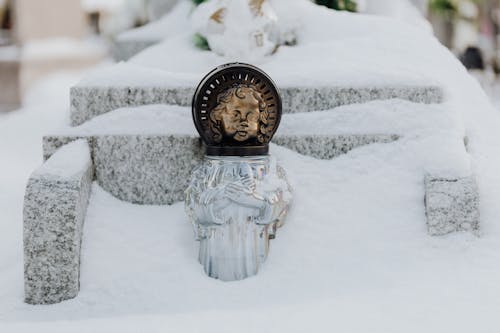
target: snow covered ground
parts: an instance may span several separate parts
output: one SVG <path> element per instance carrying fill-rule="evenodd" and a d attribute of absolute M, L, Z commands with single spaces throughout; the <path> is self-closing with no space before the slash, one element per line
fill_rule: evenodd
<path fill-rule="evenodd" d="M 23 303 L 22 230 L 22 204 L 25 184 L 29 175 L 41 162 L 41 136 L 68 123 L 68 87 L 77 81 L 78 74 L 60 75 L 39 83 L 28 96 L 24 108 L 0 117 L 0 332 L 77 332 L 100 331 L 133 332 L 269 332 L 497 332 L 499 326 L 500 292 L 500 113 L 491 104 L 479 86 L 446 50 L 431 45 L 422 50 L 408 42 L 393 48 L 403 55 L 421 52 L 420 58 L 413 54 L 412 62 L 436 76 L 446 89 L 447 99 L 443 106 L 448 111 L 452 110 L 463 125 L 459 130 L 468 137 L 473 172 L 477 175 L 481 198 L 481 235 L 477 237 L 467 233 L 438 237 L 427 236 L 425 225 L 422 157 L 427 156 L 423 149 L 416 156 L 412 139 L 366 146 L 329 161 L 312 159 L 272 145 L 272 152 L 286 168 L 294 190 L 294 204 L 286 224 L 271 245 L 270 255 L 259 275 L 243 281 L 225 283 L 206 277 L 196 259 L 198 248 L 180 202 L 172 206 L 139 206 L 119 201 L 95 185 L 85 223 L 82 256 L 81 291 L 77 298 L 50 306 L 31 306 Z M 377 45 L 376 41 L 365 40 L 366 45 Z M 441 107 L 432 107 L 428 110 L 440 111 Z M 368 47 L 364 58 L 370 59 Z"/>
<path fill-rule="evenodd" d="M 490 332 L 495 330 L 500 303 L 500 250 L 499 199 L 498 158 L 490 151 L 498 146 L 498 134 L 490 129 L 500 125 L 498 114 L 483 101 L 485 108 L 477 109 L 477 119 L 483 130 L 476 134 L 496 141 L 477 146 L 476 156 L 482 187 L 482 214 L 483 232 L 480 239 L 466 233 L 433 239 L 426 235 L 422 200 L 423 188 L 418 166 L 411 168 L 414 157 L 399 144 L 373 145 L 359 149 L 332 161 L 320 161 L 273 146 L 273 152 L 285 165 L 295 189 L 295 204 L 287 224 L 272 243 L 271 254 L 260 275 L 244 281 L 225 283 L 207 278 L 196 260 L 197 249 L 181 203 L 168 207 L 137 206 L 119 201 L 95 186 L 87 218 L 83 245 L 81 293 L 76 299 L 49 306 L 31 306 L 22 303 L 22 199 L 27 176 L 41 161 L 41 135 L 67 123 L 67 87 L 76 81 L 74 76 L 60 75 L 40 83 L 30 94 L 23 109 L 0 117 L 0 141 L 3 160 L 1 164 L 0 283 L 0 331 L 80 332 L 106 330 L 125 332 L 153 331 L 260 331 L 301 332 L 305 330 L 356 332 L 444 332 Z"/>
<path fill-rule="evenodd" d="M 148 331 L 279 331 L 300 332 L 305 330 L 357 332 L 421 332 L 466 331 L 487 332 L 496 327 L 500 293 L 497 283 L 500 277 L 500 229 L 494 216 L 483 216 L 484 233 L 481 238 L 463 234 L 439 238 L 428 237 L 425 231 L 421 181 L 414 169 L 406 169 L 412 157 L 399 145 L 375 145 L 363 148 L 332 161 L 320 161 L 294 154 L 274 146 L 272 151 L 286 165 L 295 189 L 295 206 L 286 225 L 273 242 L 269 259 L 260 275 L 244 281 L 225 283 L 207 278 L 196 260 L 196 244 L 180 203 L 170 207 L 137 206 L 118 201 L 96 186 L 86 222 L 82 259 L 82 292 L 76 299 L 50 306 L 30 306 L 22 303 L 22 271 L 21 226 L 22 197 L 27 176 L 41 162 L 40 135 L 67 122 L 65 91 L 73 77 L 60 76 L 43 82 L 33 91 L 24 109 L 0 118 L 2 151 L 2 188 L 0 236 L 0 331 L 5 332 L 27 331 L 76 332 L 107 330 L 125 332 Z"/>

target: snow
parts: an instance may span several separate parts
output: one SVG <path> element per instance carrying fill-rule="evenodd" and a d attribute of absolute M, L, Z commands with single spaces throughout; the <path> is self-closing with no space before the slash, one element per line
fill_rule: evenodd
<path fill-rule="evenodd" d="M 422 179 L 411 163 L 411 154 L 397 145 L 373 145 L 331 161 L 320 161 L 294 154 L 273 145 L 272 152 L 285 165 L 295 190 L 294 199 L 296 203 L 285 226 L 272 243 L 270 256 L 259 276 L 244 281 L 225 283 L 207 278 L 196 260 L 196 245 L 181 203 L 168 207 L 139 206 L 120 202 L 95 185 L 85 227 L 82 262 L 81 293 L 76 299 L 52 306 L 35 308 L 21 304 L 19 299 L 5 311 L 6 330 L 63 330 L 82 331 L 109 328 L 126 332 L 136 330 L 161 331 L 167 327 L 172 330 L 245 331 L 266 330 L 299 332 L 306 328 L 324 331 L 336 329 L 352 332 L 361 332 L 368 328 L 374 332 L 398 331 L 404 327 L 408 332 L 453 330 L 465 332 L 473 327 L 480 332 L 496 315 L 491 309 L 499 298 L 491 289 L 499 275 L 496 265 L 499 254 L 492 250 L 492 240 L 480 239 L 464 234 L 441 238 L 426 237 L 422 199 Z"/>
<path fill-rule="evenodd" d="M 36 169 L 33 175 L 49 176 L 64 179 L 71 179 L 87 170 L 91 163 L 89 146 L 86 140 L 78 140 L 62 147 L 47 160 L 40 168 Z"/>
<path fill-rule="evenodd" d="M 300 27 L 297 31 L 298 42 L 297 46 L 281 46 L 275 54 L 252 62 L 267 72 L 281 86 L 332 86 L 431 85 L 441 82 L 441 75 L 437 74 L 432 64 L 449 58 L 449 53 L 443 49 L 430 55 L 419 50 L 443 48 L 428 32 L 398 20 L 369 15 L 338 12 L 301 0 L 286 2 L 275 0 L 273 4 L 279 19 L 286 22 L 294 22 L 294 26 Z M 249 60 L 244 57 L 223 57 L 207 51 L 201 51 L 193 45 L 193 32 L 189 31 L 179 31 L 159 44 L 146 49 L 125 63 L 119 64 L 104 74 L 89 75 L 78 85 L 111 85 L 117 83 L 121 86 L 129 85 L 160 85 L 165 86 L 196 85 L 201 77 L 216 66 L 233 61 L 245 62 Z M 363 75 L 353 75 L 353 73 L 363 73 Z"/>
<path fill-rule="evenodd" d="M 182 0 L 173 9 L 164 16 L 158 20 L 137 28 L 126 31 L 117 36 L 117 40 L 122 41 L 160 41 L 168 37 L 173 36 L 181 31 L 192 30 L 190 29 L 188 17 L 193 8 L 193 4 L 191 0 Z"/>
<path fill-rule="evenodd" d="M 375 101 L 363 104 L 346 105 L 330 110 L 313 112 L 289 114 L 283 114 L 279 133 L 291 135 L 296 134 L 309 134 L 313 133 L 321 135 L 336 134 L 383 134 L 416 135 L 425 136 L 424 131 L 431 133 L 442 131 L 449 135 L 449 131 L 456 132 L 455 136 L 463 136 L 461 118 L 444 105 L 434 104 L 428 105 L 395 99 L 384 101 Z M 135 134 L 133 135 L 179 134 L 188 135 L 195 134 L 191 111 L 191 107 L 159 104 L 122 108 L 97 116 L 81 125 L 75 127 L 67 126 L 50 132 L 51 135 L 101 135 L 105 134 L 116 135 Z"/>
<path fill-rule="evenodd" d="M 442 237 L 427 237 L 425 223 L 422 158 L 433 160 L 440 156 L 426 155 L 425 137 L 362 147 L 330 161 L 316 160 L 274 145 L 270 149 L 285 168 L 294 188 L 294 204 L 286 224 L 271 245 L 270 256 L 258 276 L 242 281 L 227 284 L 206 277 L 196 259 L 197 248 L 181 202 L 172 206 L 139 206 L 119 201 L 95 185 L 84 230 L 82 258 L 81 293 L 77 298 L 51 306 L 30 306 L 23 303 L 22 268 L 22 201 L 27 177 L 41 162 L 41 135 L 68 123 L 67 87 L 76 78 L 64 76 L 45 81 L 36 87 L 21 110 L 0 117 L 0 332 L 68 332 L 108 331 L 131 332 L 199 331 L 208 332 L 305 332 L 492 332 L 498 325 L 500 301 L 500 172 L 500 116 L 479 86 L 452 55 L 429 36 L 394 21 L 361 15 L 340 14 L 325 28 L 327 14 L 324 10 L 304 31 L 326 31 L 321 38 L 331 41 L 308 40 L 310 48 L 297 51 L 293 69 L 276 60 L 294 56 L 285 49 L 261 65 L 280 81 L 289 83 L 299 77 L 326 82 L 326 76 L 336 77 L 331 82 L 372 82 L 381 74 L 380 82 L 409 76 L 438 80 L 447 90 L 447 103 L 421 111 L 430 123 L 425 124 L 414 108 L 394 118 L 387 109 L 387 123 L 372 124 L 410 131 L 410 124 L 427 127 L 439 137 L 439 127 L 449 119 L 456 134 L 466 132 L 473 171 L 477 175 L 481 198 L 481 237 L 460 233 Z M 163 51 L 164 63 L 151 64 L 151 76 L 169 76 L 153 66 L 161 65 L 193 81 L 199 71 L 223 59 L 186 55 L 185 64 L 172 62 L 166 43 L 157 47 Z M 376 109 L 379 102 L 363 106 L 361 112 L 368 117 L 368 108 Z M 146 63 L 147 53 L 142 53 L 134 61 Z M 352 106 L 343 108 L 337 119 L 341 120 Z M 147 85 L 148 75 L 140 77 Z"/>
<path fill-rule="evenodd" d="M 390 100 L 388 101 L 376 101 L 364 104 L 342 106 L 333 110 L 283 115 L 278 135 L 340 135 L 381 134 L 398 135 L 402 137 L 398 145 L 413 153 L 413 165 L 420 165 L 422 172 L 436 175 L 464 177 L 470 174 L 470 162 L 463 145 L 464 130 L 460 118 L 445 105 L 424 105 L 401 100 Z M 88 136 L 93 135 L 197 135 L 191 115 L 191 108 L 167 105 L 148 105 L 144 106 L 118 109 L 96 117 L 77 127 L 65 127 L 51 131 L 50 135 Z"/>
<path fill-rule="evenodd" d="M 394 18 L 416 26 L 426 31 L 430 34 L 432 34 L 432 26 L 424 17 L 414 4 L 408 0 L 360 0 L 360 6 L 361 12 Z"/>
<path fill-rule="evenodd" d="M 401 86 L 418 86 L 435 85 L 440 81 L 435 72 L 430 72 L 425 61 L 435 61 L 419 54 L 407 52 L 408 49 L 413 48 L 416 41 L 403 41 L 395 46 L 388 37 L 377 41 L 371 37 L 350 40 L 315 43 L 302 47 L 283 47 L 272 57 L 257 65 L 273 77 L 279 86 L 297 86 L 301 87 L 312 86 Z M 81 86 L 166 86 L 179 87 L 196 85 L 201 77 L 216 66 L 241 59 L 222 58 L 210 52 L 201 52 L 191 45 L 191 35 L 183 34 L 147 49 L 134 57 L 128 63 L 120 63 L 104 72 L 90 74 L 77 84 Z M 332 61 L 325 61 L 325 54 L 334 54 Z M 437 42 L 432 41 L 431 45 L 436 48 Z M 354 71 L 364 75 L 353 75 Z M 170 52 L 173 48 L 178 52 Z M 401 57 L 401 51 L 405 56 Z"/>
<path fill-rule="evenodd" d="M 50 133 L 52 135 L 71 135 L 80 136 L 109 134 L 110 135 L 136 135 L 141 134 L 145 135 L 166 134 L 197 135 L 197 133 L 194 127 L 190 108 L 171 105 L 145 105 L 147 106 L 124 108 L 115 110 L 96 117 L 77 127 L 66 126 L 55 130 Z"/>
<path fill-rule="evenodd" d="M 69 57 L 81 58 L 84 57 L 92 57 L 99 56 L 104 57 L 106 52 L 104 46 L 98 43 L 94 40 L 83 41 L 81 40 L 70 38 L 61 37 L 57 38 L 52 38 L 36 40 L 31 41 L 24 44 L 22 50 L 21 55 L 23 60 L 39 60 Z"/>
<path fill-rule="evenodd" d="M 41 138 L 50 129 L 59 127 L 69 123 L 68 101 L 69 97 L 69 87 L 80 79 L 82 73 L 65 73 L 59 74 L 35 84 L 27 94 L 23 101 L 24 105 L 22 109 L 7 113 L 0 113 L 0 332 L 15 332 L 15 330 L 4 329 L 7 311 L 12 305 L 17 306 L 22 303 L 23 295 L 23 284 L 22 219 L 24 191 L 29 175 L 42 164 Z"/>
<path fill-rule="evenodd" d="M 429 105 L 419 104 L 396 99 L 385 101 L 375 101 L 363 104 L 357 104 L 341 106 L 332 110 L 306 113 L 287 114 L 283 115 L 283 123 L 280 127 L 280 134 L 293 134 L 314 133 L 322 135 L 334 133 L 339 134 L 357 134 L 376 133 L 395 134 L 413 136 L 424 136 L 441 131 L 446 132 L 446 135 L 461 136 L 463 132 L 461 119 L 444 105 L 435 104 Z M 450 131 L 456 133 L 451 135 Z"/>
<path fill-rule="evenodd" d="M 104 84 L 111 86 L 122 87 L 137 85 L 154 87 L 152 86 L 170 86 L 174 87 L 185 86 L 192 86 L 196 81 L 193 75 L 182 73 L 176 73 L 160 71 L 130 64 L 121 62 L 113 66 L 96 70 L 91 70 L 75 85 L 80 86 L 94 86 Z"/>

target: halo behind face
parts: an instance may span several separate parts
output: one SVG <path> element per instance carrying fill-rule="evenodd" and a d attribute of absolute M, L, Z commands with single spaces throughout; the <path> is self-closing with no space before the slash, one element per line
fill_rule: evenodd
<path fill-rule="evenodd" d="M 242 156 L 262 155 L 267 154 L 269 142 L 279 126 L 282 109 L 281 99 L 277 87 L 269 76 L 255 66 L 239 63 L 230 63 L 216 68 L 207 75 L 199 84 L 193 97 L 192 112 L 195 125 L 206 146 L 206 154 L 211 155 Z M 249 110 L 238 110 L 234 98 L 236 94 L 236 100 L 250 98 L 244 95 L 252 94 L 260 103 L 259 108 L 258 133 L 243 140 L 246 126 L 250 129 L 254 124 L 255 117 L 246 119 Z M 227 135 L 227 115 L 225 109 L 228 105 L 232 111 L 236 111 L 234 124 L 238 129 L 236 136 Z M 224 114 L 225 124 L 221 120 L 220 114 Z M 237 126 L 241 123 L 241 127 Z"/>

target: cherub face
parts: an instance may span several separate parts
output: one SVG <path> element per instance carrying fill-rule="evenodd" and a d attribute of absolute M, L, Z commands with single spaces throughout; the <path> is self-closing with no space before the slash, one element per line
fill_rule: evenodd
<path fill-rule="evenodd" d="M 241 142 L 257 137 L 259 129 L 259 123 L 260 113 L 258 100 L 250 93 L 246 93 L 244 98 L 239 98 L 233 95 L 230 102 L 226 106 L 225 111 L 221 113 L 222 127 L 225 135 Z"/>

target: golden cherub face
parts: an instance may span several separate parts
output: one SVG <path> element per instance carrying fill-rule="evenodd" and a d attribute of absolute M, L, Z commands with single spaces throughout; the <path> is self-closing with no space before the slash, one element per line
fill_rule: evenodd
<path fill-rule="evenodd" d="M 233 95 L 221 115 L 222 128 L 225 136 L 234 138 L 237 141 L 242 142 L 252 138 L 256 138 L 259 131 L 259 121 L 260 117 L 259 102 L 253 95 L 251 92 L 246 92 L 242 91 L 244 98 Z"/>
<path fill-rule="evenodd" d="M 229 89 L 218 96 L 218 104 L 210 114 L 210 127 L 214 135 L 215 142 L 221 142 L 222 138 L 233 139 L 239 142 L 243 142 L 252 139 L 259 138 L 262 134 L 261 124 L 263 113 L 266 109 L 266 105 L 261 95 L 254 87 L 241 85 Z"/>

